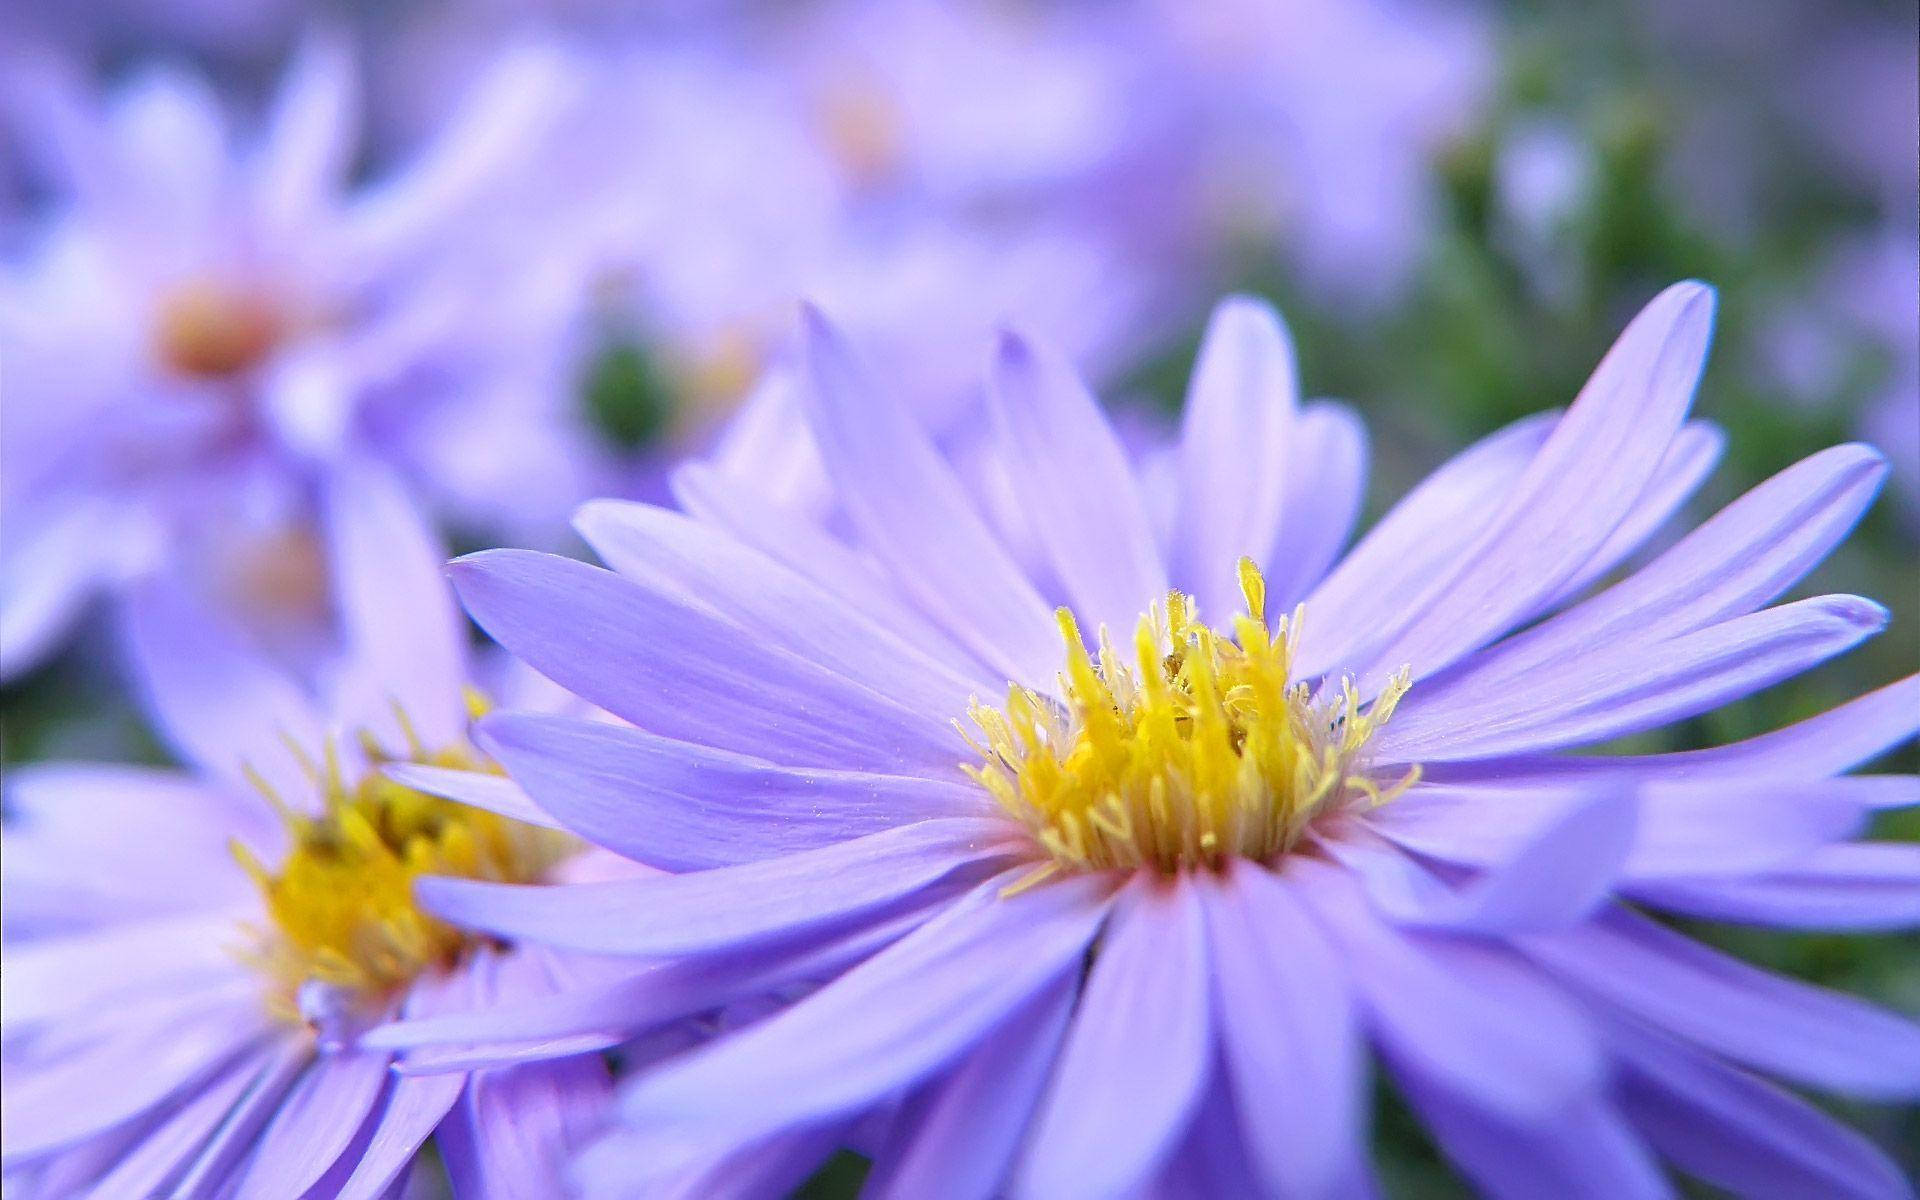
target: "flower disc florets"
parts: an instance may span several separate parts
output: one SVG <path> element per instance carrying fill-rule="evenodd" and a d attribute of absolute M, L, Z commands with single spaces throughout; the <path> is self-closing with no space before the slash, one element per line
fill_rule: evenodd
<path fill-rule="evenodd" d="M 317 987 L 336 1000 L 359 1006 L 386 997 L 427 971 L 451 968 L 474 942 L 474 937 L 426 913 L 414 902 L 413 883 L 421 875 L 440 875 L 507 883 L 532 883 L 577 847 L 569 836 L 408 788 L 383 776 L 376 765 L 355 785 L 345 783 L 335 762 L 319 772 L 326 802 L 319 816 L 298 813 L 276 803 L 290 833 L 291 848 L 277 870 L 270 870 L 247 848 L 235 842 L 233 852 L 261 892 L 271 925 L 258 931 L 256 958 L 275 985 L 270 997 L 274 1009 L 290 1019 L 307 1020 L 308 995 Z M 409 760 L 458 769 L 487 769 L 473 753 L 463 747 L 434 754 L 413 754 Z"/>
<path fill-rule="evenodd" d="M 1365 747 L 1410 685 L 1403 671 L 1369 706 L 1345 680 L 1337 697 L 1320 701 L 1312 684 L 1291 680 L 1291 661 L 1301 613 L 1270 631 L 1264 619 L 1264 581 L 1251 561 L 1241 560 L 1240 577 L 1247 608 L 1227 637 L 1199 621 L 1192 599 L 1175 591 L 1140 620 L 1127 658 L 1103 635 L 1097 664 L 1065 608 L 1057 613 L 1068 653 L 1059 702 L 1014 684 L 1003 711 L 975 703 L 970 712 L 983 762 L 967 769 L 1052 857 L 1043 873 L 1151 867 L 1166 873 L 1221 866 L 1234 857 L 1267 862 L 1291 849 L 1315 817 L 1353 802 L 1380 803 L 1412 785 L 1412 774 L 1384 788 L 1364 771 Z"/>

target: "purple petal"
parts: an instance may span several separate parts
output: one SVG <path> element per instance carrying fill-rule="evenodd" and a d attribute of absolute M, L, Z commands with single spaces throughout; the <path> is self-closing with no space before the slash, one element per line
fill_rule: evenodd
<path fill-rule="evenodd" d="M 609 882 L 551 886 L 514 886 L 438 877 L 422 878 L 415 886 L 422 905 L 446 920 L 498 934 L 586 952 L 651 956 L 698 953 L 784 941 L 936 885 L 960 887 L 1006 857 L 1007 823 L 994 819 L 943 819 L 928 821 L 781 858 L 706 871 Z"/>
<path fill-rule="evenodd" d="M 1431 689 L 1426 697 L 1440 704 L 1515 685 L 1533 672 L 1548 670 L 1591 647 L 1630 644 L 1647 646 L 1748 613 L 1774 599 L 1826 557 L 1865 511 L 1886 473 L 1885 461 L 1867 447 L 1843 446 L 1806 459 L 1750 491 L 1634 575 L 1571 610 L 1480 655 Z"/>
<path fill-rule="evenodd" d="M 0 974 L 0 1008 L 4 1008 L 8 1025 L 16 1030 L 75 1011 L 96 1008 L 113 998 L 152 993 L 189 996 L 211 993 L 225 985 L 251 980 L 248 972 L 231 952 L 231 937 L 247 907 L 228 912 L 199 913 L 123 923 L 70 935 L 9 942 Z"/>
<path fill-rule="evenodd" d="M 359 119 L 359 104 L 352 56 L 345 39 L 327 31 L 308 33 L 286 71 L 270 115 L 261 158 L 253 180 L 258 211 L 280 236 L 297 236 L 300 229 L 325 215 L 321 206 L 331 203 L 352 162 Z"/>
<path fill-rule="evenodd" d="M 464 734 L 467 716 L 464 692 L 468 678 L 465 650 L 467 628 L 441 574 L 447 553 L 414 504 L 387 470 L 368 462 L 347 462 L 335 468 L 326 490 L 329 561 L 349 654 L 341 704 L 346 726 L 372 730 L 392 752 L 409 749 L 408 725 L 430 750 L 452 745 Z"/>
<path fill-rule="evenodd" d="M 1571 1200 L 1634 1200 L 1672 1197 L 1672 1187 L 1633 1131 L 1613 1108 L 1595 1096 L 1579 1096 L 1557 1111 L 1526 1123 L 1501 1117 L 1421 1076 L 1418 1069 L 1394 1064 L 1409 1103 L 1431 1129 L 1442 1151 L 1490 1200 L 1537 1200 L 1542 1197 Z"/>
<path fill-rule="evenodd" d="M 241 642 L 240 637 L 175 585 L 157 579 L 133 591 L 125 607 L 125 626 L 134 668 L 156 726 L 185 759 L 243 788 L 246 768 L 257 772 L 289 806 L 302 806 L 313 792 L 313 778 L 300 754 L 317 752 L 325 743 L 326 726 L 294 684 Z"/>
<path fill-rule="evenodd" d="M 389 779 L 406 787 L 495 813 L 525 823 L 547 828 L 563 828 L 556 820 L 529 797 L 521 786 L 509 778 L 488 772 L 438 767 L 412 763 L 398 763 L 384 767 L 381 772 Z"/>
<path fill-rule="evenodd" d="M 1205 924 L 1197 885 L 1184 875 L 1167 884 L 1144 874 L 1115 897 L 1115 915 L 1109 923 L 1016 1177 L 1015 1195 L 1045 1197 L 1073 1194 L 1100 1196 L 1129 1194 L 1147 1182 L 1184 1135 L 1207 1080 L 1211 1052 Z"/>
<path fill-rule="evenodd" d="M 634 1128 L 649 1130 L 663 1162 L 692 1148 L 685 1139 L 714 1122 L 725 1122 L 729 1140 L 737 1144 L 799 1125 L 822 1122 L 869 1107 L 899 1090 L 959 1061 L 1033 997 L 1075 973 L 1108 910 L 1107 881 L 1090 876 L 1048 883 L 1008 898 L 1000 894 L 1015 879 L 1011 873 L 983 883 L 949 911 L 777 1016 L 642 1078 L 621 1099 L 622 1116 Z"/>
<path fill-rule="evenodd" d="M 1052 612 L 970 502 L 958 481 L 903 402 L 882 398 L 855 363 L 851 351 L 818 311 L 808 307 L 803 314 L 805 383 L 802 390 L 810 424 L 837 493 L 868 548 L 892 569 L 896 578 L 923 610 L 934 615 L 980 659 L 1014 680 L 1042 683 L 1052 679 L 1062 657 Z"/>
<path fill-rule="evenodd" d="M 619 575 L 567 559 L 521 551 L 491 551 L 458 560 L 449 569 L 470 612 L 498 641 L 541 673 L 590 702 L 657 734 L 782 761 L 885 770 L 902 768 L 948 772 L 967 752 L 954 729 L 942 723 L 957 715 L 910 711 L 828 669 L 762 642 L 729 621 L 647 589 Z"/>
<path fill-rule="evenodd" d="M 1711 290 L 1694 282 L 1669 287 L 1638 315 L 1609 352 L 1509 494 L 1488 528 L 1395 621 L 1363 677 L 1363 687 L 1410 663 L 1416 678 L 1430 675 L 1507 630 L 1572 580 L 1631 510 L 1662 461 L 1686 413 L 1705 360 L 1714 304 Z"/>
<path fill-rule="evenodd" d="M 1736 1195 L 1777 1197 L 1781 1200 L 1826 1200 L 1830 1198 L 1901 1200 L 1914 1194 L 1897 1167 L 1866 1138 L 1787 1092 L 1678 1042 L 1624 1023 L 1609 1039 L 1625 1068 L 1618 1087 L 1621 1107 L 1655 1149 L 1689 1173 Z"/>
<path fill-rule="evenodd" d="M 1825 846 L 1797 861 L 1757 877 L 1710 881 L 1670 880 L 1636 886 L 1632 891 L 1634 898 L 1652 906 L 1701 919 L 1784 928 L 1858 932 L 1889 932 L 1920 927 L 1920 846 L 1905 843 L 1877 842 Z"/>
<path fill-rule="evenodd" d="M 1878 1099 L 1906 1099 L 1920 1094 L 1920 1027 L 1847 995 L 1771 974 L 1714 951 L 1623 909 L 1581 929 L 1522 940 L 1526 952 L 1566 980 L 1635 1018 L 1739 1062 L 1819 1088 Z"/>
<path fill-rule="evenodd" d="M 0 568 L 0 681 L 15 679 L 50 655 L 96 589 L 109 578 L 123 553 L 121 519 L 107 505 L 90 505 L 51 519 L 30 538 L 11 546 Z M 22 521 L 16 513 L 9 520 Z"/>
<path fill-rule="evenodd" d="M 460 1072 L 420 1077 L 397 1075 L 389 1085 L 385 1102 L 367 1143 L 335 1200 L 372 1200 L 383 1195 L 407 1167 L 464 1090 L 467 1078 Z M 405 999 L 403 1012 L 410 1018 L 426 1018 L 448 1010 L 472 1006 L 477 996 L 472 965 L 443 979 L 417 982 Z"/>
<path fill-rule="evenodd" d="M 695 606 L 704 606 L 751 632 L 751 636 L 833 670 L 907 707 L 942 713 L 963 713 L 972 695 L 1006 682 L 961 675 L 923 653 L 915 642 L 896 636 L 848 606 L 836 593 L 764 554 L 686 516 L 649 505 L 617 501 L 595 501 L 583 506 L 574 519 L 577 530 L 611 568 L 655 590 L 672 592 Z"/>
<path fill-rule="evenodd" d="M 1716 466 L 1725 446 L 1725 435 L 1718 427 L 1703 421 L 1690 421 L 1679 429 L 1654 477 L 1627 515 L 1582 568 L 1558 593 L 1542 602 L 1541 611 L 1554 611 L 1618 567 L 1676 514 Z"/>
<path fill-rule="evenodd" d="M 1522 1122 L 1540 1121 L 1595 1091 L 1603 1078 L 1600 1046 L 1589 1022 L 1576 1004 L 1526 963 L 1488 943 L 1429 934 L 1396 932 L 1369 911 L 1353 882 L 1331 865 L 1305 860 L 1290 865 L 1288 877 L 1305 885 L 1299 891 L 1345 951 L 1348 968 L 1377 1040 L 1411 1070 L 1484 1108 Z"/>
<path fill-rule="evenodd" d="M 1364 1055 L 1351 988 L 1338 954 L 1285 883 L 1262 868 L 1242 863 L 1219 883 L 1201 880 L 1213 981 L 1213 1001 L 1225 1070 L 1231 1082 L 1239 1134 L 1253 1160 L 1265 1192 L 1304 1199 L 1353 1195 L 1366 1174 L 1364 1147 Z"/>
<path fill-rule="evenodd" d="M 1487 757 L 1590 743 L 1684 719 L 1761 690 L 1850 649 L 1885 628 L 1887 611 L 1875 603 L 1853 596 L 1822 596 L 1729 620 L 1652 646 L 1632 644 L 1607 647 L 1541 671 L 1526 682 L 1470 697 L 1434 699 L 1415 687 L 1393 721 L 1376 737 L 1375 750 L 1381 762 L 1425 762 Z"/>
<path fill-rule="evenodd" d="M 563 718 L 504 714 L 488 719 L 483 726 L 485 745 L 562 825 L 590 841 L 633 860 L 678 872 L 771 858 L 843 842 L 900 825 L 943 816 L 986 815 L 993 802 L 975 784 L 859 772 L 786 769 L 761 760 L 667 739 L 627 727 Z"/>
<path fill-rule="evenodd" d="M 877 1197 L 909 1198 L 934 1195 L 960 1200 L 987 1200 L 999 1194 L 1055 1061 L 1077 991 L 1072 981 L 1063 981 L 1035 997 L 972 1050 L 953 1073 L 927 1088 L 902 1114 L 897 1123 L 900 1143 L 878 1152 L 865 1192 Z"/>
<path fill-rule="evenodd" d="M 1319 583 L 1347 545 L 1365 498 L 1368 463 L 1367 433 L 1360 417 L 1345 405 L 1329 401 L 1317 401 L 1304 407 L 1292 425 L 1286 448 L 1287 467 L 1279 530 L 1273 546 L 1255 558 L 1263 569 L 1270 612 L 1287 612 Z"/>
<path fill-rule="evenodd" d="M 382 1052 L 342 1051 L 319 1054 L 282 1102 L 252 1153 L 250 1167 L 235 1193 L 238 1200 L 261 1200 L 302 1194 L 340 1159 L 374 1109 L 389 1079 L 388 1056 Z"/>
<path fill-rule="evenodd" d="M 1281 524 L 1286 472 L 1275 468 L 1287 460 L 1297 406 L 1297 377 L 1291 340 L 1278 315 L 1265 303 L 1245 296 L 1222 300 L 1211 317 L 1189 385 L 1179 443 L 1180 494 L 1174 528 L 1181 531 L 1172 548 L 1172 574 L 1177 584 L 1198 597 L 1202 612 L 1221 622 L 1242 609 L 1236 562 L 1240 557 L 1260 557 L 1272 550 Z"/>
<path fill-rule="evenodd" d="M 217 1076 L 202 1084 L 155 1128 L 145 1134 L 98 1182 L 90 1195 L 105 1200 L 119 1196 L 156 1196 L 168 1194 L 166 1185 L 181 1171 L 227 1116 L 263 1068 L 262 1055 L 242 1056 Z"/>
<path fill-rule="evenodd" d="M 245 1093 L 234 1105 L 227 1118 L 195 1158 L 187 1172 L 174 1187 L 172 1194 L 182 1196 L 225 1194 L 233 1187 L 232 1172 L 255 1147 L 257 1134 L 274 1115 L 290 1088 L 302 1077 L 314 1057 L 310 1039 L 299 1036 L 277 1038 L 272 1049 L 262 1056 L 261 1068 Z"/>
<path fill-rule="evenodd" d="M 1307 596 L 1309 615 L 1298 646 L 1296 666 L 1301 677 L 1312 677 L 1353 665 L 1364 646 L 1413 602 L 1435 576 L 1464 554 L 1561 418 L 1559 413 L 1547 412 L 1524 418 L 1484 438 L 1442 465 L 1397 503 Z"/>
<path fill-rule="evenodd" d="M 1095 398 L 1073 369 L 1060 355 L 1012 334 L 1002 334 L 986 396 L 1014 497 L 1028 518 L 1055 572 L 1089 630 L 1104 626 L 1120 634 L 1131 629 L 1147 606 L 1165 596 L 1168 581 L 1144 503 L 1122 446 Z"/>
<path fill-rule="evenodd" d="M 1796 724 L 1729 745 L 1668 754 L 1629 756 L 1531 756 L 1437 765 L 1424 776 L 1438 782 L 1491 780 L 1519 785 L 1571 781 L 1675 779 L 1693 781 L 1734 780 L 1817 779 L 1849 770 L 1912 737 L 1920 727 L 1920 675 L 1912 676 Z"/>

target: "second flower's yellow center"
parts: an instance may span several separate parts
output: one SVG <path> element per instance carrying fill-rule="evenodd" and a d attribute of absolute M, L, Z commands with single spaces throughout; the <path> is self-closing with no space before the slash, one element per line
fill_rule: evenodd
<path fill-rule="evenodd" d="M 284 331 L 282 316 L 263 292 L 215 279 L 203 279 L 178 286 L 162 299 L 155 317 L 154 340 L 161 361 L 185 376 L 211 380 L 238 377 L 267 358 Z"/>
<path fill-rule="evenodd" d="M 1300 613 L 1271 632 L 1264 618 L 1264 581 L 1249 560 L 1239 568 L 1247 609 L 1226 637 L 1198 620 L 1192 599 L 1175 592 L 1140 620 L 1127 656 L 1102 637 L 1097 663 L 1067 610 L 1058 613 L 1066 648 L 1062 704 L 1015 684 L 1003 710 L 975 704 L 970 712 L 983 762 L 967 769 L 1048 853 L 1052 862 L 1035 879 L 1058 872 L 1152 867 L 1164 872 L 1219 867 L 1235 857 L 1267 862 L 1291 849 L 1316 817 L 1352 802 L 1378 804 L 1412 785 L 1414 774 L 1383 786 L 1365 770 L 1365 746 L 1410 686 L 1403 671 L 1368 705 L 1346 681 L 1335 699 L 1316 701 L 1313 685 L 1290 678 Z"/>
<path fill-rule="evenodd" d="M 293 845 L 277 870 L 266 867 L 249 849 L 236 843 L 233 851 L 262 894 L 271 926 L 258 931 L 256 958 L 275 985 L 270 1002 L 284 1016 L 304 1020 L 302 991 L 317 986 L 352 1003 L 378 1000 L 430 970 L 452 967 L 476 938 L 420 910 L 413 897 L 413 883 L 424 874 L 513 883 L 533 882 L 578 846 L 570 837 L 396 784 L 373 769 L 356 786 L 343 783 L 332 765 L 324 771 L 325 807 L 318 816 L 282 810 Z M 430 764 L 471 770 L 482 764 L 465 749 L 414 757 Z"/>

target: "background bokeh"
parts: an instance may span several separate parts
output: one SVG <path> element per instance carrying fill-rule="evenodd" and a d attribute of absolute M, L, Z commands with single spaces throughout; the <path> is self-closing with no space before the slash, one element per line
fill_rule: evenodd
<path fill-rule="evenodd" d="M 362 84 L 356 181 L 417 156 L 503 54 L 538 52 L 574 89 L 548 131 L 527 142 L 447 251 L 490 263 L 478 287 L 555 293 L 534 318 L 548 334 L 509 370 L 568 431 L 582 490 L 658 495 L 660 466 L 678 453 L 725 452 L 722 419 L 779 360 L 793 297 L 806 292 L 847 316 L 939 421 L 956 408 L 992 323 L 1010 314 L 1068 346 L 1115 403 L 1172 413 L 1211 299 L 1229 289 L 1272 296 L 1292 324 L 1306 388 L 1355 403 L 1373 435 L 1372 514 L 1465 442 L 1525 413 L 1567 402 L 1630 314 L 1668 281 L 1698 276 L 1721 289 L 1717 342 L 1696 411 L 1727 430 L 1727 455 L 1695 506 L 1704 513 L 1816 448 L 1859 437 L 1889 453 L 1894 478 L 1853 539 L 1802 590 L 1868 594 L 1893 610 L 1887 634 L 1839 662 L 1632 748 L 1672 749 L 1742 738 L 1812 713 L 1920 668 L 1920 72 L 1914 4 L 1840 0 L 1302 4 L 1281 21 L 1257 5 L 664 3 L 630 11 L 592 0 L 307 4 L 284 0 L 19 0 L 0 15 L 7 123 L 0 147 L 0 238 L 11 304 L 23 303 L 48 231 L 68 215 L 29 83 L 51 73 L 105 97 L 162 61 L 202 75 L 243 130 L 317 29 L 350 45 Z M 118 677 L 109 619 L 96 610 L 65 649 L 3 690 L 4 759 L 161 757 Z M 1751 958 L 1920 1012 L 1920 943 L 1704 930 Z M 1383 1097 L 1380 1154 L 1390 1193 L 1408 1198 L 1459 1194 L 1411 1122 Z M 560 525 L 516 524 L 468 507 L 444 515 L 454 543 L 564 542 Z M 1852 1114 L 1920 1172 L 1920 1122 L 1911 1111 Z M 0 363 L 7 412 L 59 400 L 44 384 L 12 384 Z M 808 1185 L 813 1195 L 848 1195 L 861 1166 L 848 1158 Z M 1920 838 L 1912 813 L 1886 820 L 1885 837 Z M 1920 760 L 1911 747 L 1881 766 L 1911 772 Z"/>

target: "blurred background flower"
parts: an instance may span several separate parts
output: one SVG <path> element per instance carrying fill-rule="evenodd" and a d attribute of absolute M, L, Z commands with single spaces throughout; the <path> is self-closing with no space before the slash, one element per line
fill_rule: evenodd
<path fill-rule="evenodd" d="M 161 570 L 190 583 L 281 660 L 312 664 L 338 648 L 318 502 L 342 462 L 364 454 L 386 461 L 455 547 L 509 542 L 567 549 L 569 507 L 591 494 L 661 498 L 670 462 L 711 451 L 715 468 L 791 494 L 817 487 L 805 466 L 766 478 L 767 451 L 798 438 L 784 336 L 802 294 L 830 307 L 949 441 L 958 442 L 995 325 L 1009 318 L 1049 340 L 1147 426 L 1177 410 L 1208 307 L 1230 288 L 1270 297 L 1288 312 L 1305 380 L 1353 401 L 1375 439 L 1365 523 L 1454 448 L 1575 389 L 1627 316 L 1670 280 L 1699 276 L 1719 286 L 1723 317 L 1698 411 L 1727 430 L 1727 461 L 1695 502 L 1706 512 L 1817 447 L 1860 436 L 1891 459 L 1890 493 L 1808 588 L 1873 595 L 1891 609 L 1889 632 L 1858 654 L 1632 748 L 1650 751 L 1729 741 L 1803 717 L 1911 670 L 1920 658 L 1920 130 L 1915 8 L 1888 0 L 1576 4 L 1566 0 L 1302 0 L 1298 3 L 1040 0 L 412 0 L 384 5 L 345 0 L 21 0 L 0 11 L 0 644 L 7 763 L 66 756 L 164 761 L 104 646 L 96 599 Z M 1920 1009 L 1920 967 L 1887 944 L 1705 931 L 1752 958 Z M 1401 1195 L 1445 1194 L 1451 1185 L 1420 1138 L 1389 1109 L 1380 1152 Z M 1920 1129 L 1879 1114 L 1881 1140 L 1920 1145 Z"/>

